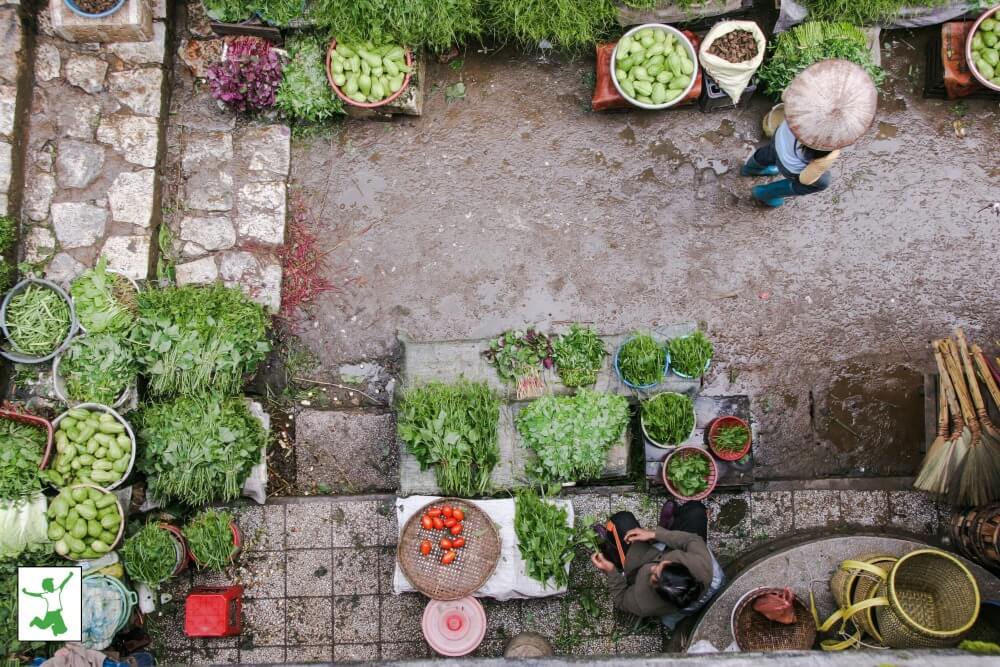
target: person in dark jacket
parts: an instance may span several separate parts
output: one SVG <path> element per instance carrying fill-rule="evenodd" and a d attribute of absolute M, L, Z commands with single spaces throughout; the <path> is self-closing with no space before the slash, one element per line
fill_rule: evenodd
<path fill-rule="evenodd" d="M 641 617 L 661 617 L 661 621 L 671 629 L 685 616 L 695 613 L 720 589 L 724 579 L 721 569 L 707 547 L 707 511 L 701 502 L 694 501 L 686 503 L 675 512 L 675 506 L 671 501 L 664 505 L 659 526 L 653 530 L 641 528 L 632 513 L 620 512 L 612 517 L 599 533 L 604 540 L 602 551 L 592 556 L 593 565 L 605 573 L 614 607 Z"/>

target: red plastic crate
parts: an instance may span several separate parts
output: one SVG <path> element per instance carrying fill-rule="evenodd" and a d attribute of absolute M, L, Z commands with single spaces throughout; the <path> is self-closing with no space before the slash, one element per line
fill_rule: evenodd
<path fill-rule="evenodd" d="M 186 600 L 184 631 L 188 637 L 222 637 L 239 635 L 241 631 L 242 605 L 242 586 L 234 585 L 227 587 L 199 587 L 192 589 Z"/>

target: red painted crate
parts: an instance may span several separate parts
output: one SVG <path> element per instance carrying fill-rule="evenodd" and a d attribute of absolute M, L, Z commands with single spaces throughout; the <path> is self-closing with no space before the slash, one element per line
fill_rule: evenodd
<path fill-rule="evenodd" d="M 185 634 L 190 637 L 222 637 L 239 635 L 241 630 L 242 604 L 242 586 L 235 585 L 227 587 L 197 587 L 191 590 L 186 600 L 184 630 Z"/>

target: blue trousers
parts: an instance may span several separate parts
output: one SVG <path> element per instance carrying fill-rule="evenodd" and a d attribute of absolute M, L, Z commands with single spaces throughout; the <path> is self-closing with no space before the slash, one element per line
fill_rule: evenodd
<path fill-rule="evenodd" d="M 776 165 L 781 173 L 793 183 L 793 192 L 797 195 L 805 195 L 823 191 L 829 187 L 831 180 L 829 171 L 824 173 L 816 182 L 810 185 L 803 184 L 799 181 L 798 174 L 790 171 L 780 162 L 773 141 L 755 151 L 753 158 L 757 163 L 763 166 L 771 166 Z"/>

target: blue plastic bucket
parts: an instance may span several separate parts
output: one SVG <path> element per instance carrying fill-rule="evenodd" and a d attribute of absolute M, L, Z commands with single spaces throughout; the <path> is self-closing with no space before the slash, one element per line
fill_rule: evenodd
<path fill-rule="evenodd" d="M 663 374 L 660 381 L 651 384 L 641 385 L 636 385 L 631 383 L 625 379 L 619 366 L 619 356 L 621 349 L 630 341 L 637 337 L 633 335 L 625 339 L 616 349 L 613 362 L 614 369 L 621 382 L 630 388 L 638 390 L 643 390 L 655 387 L 662 383 L 663 379 L 667 376 L 670 364 L 670 353 L 668 348 L 661 343 L 665 354 L 665 360 Z"/>

